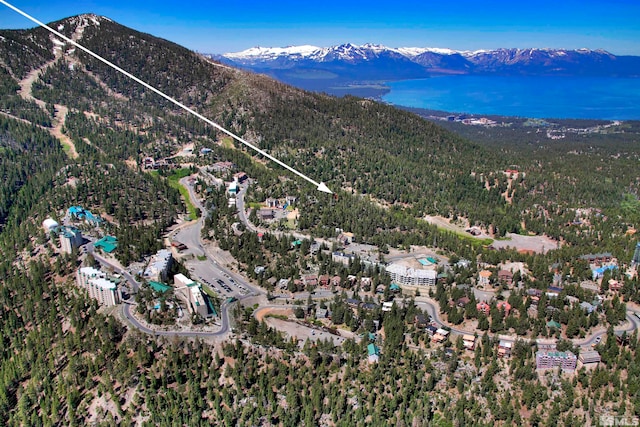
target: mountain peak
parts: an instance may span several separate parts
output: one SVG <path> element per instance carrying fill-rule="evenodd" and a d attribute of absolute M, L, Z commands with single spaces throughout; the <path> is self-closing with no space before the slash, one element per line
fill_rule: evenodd
<path fill-rule="evenodd" d="M 378 44 L 370 43 L 359 45 L 347 43 L 329 47 L 303 46 L 280 48 L 253 48 L 242 52 L 225 54 L 217 57 L 233 65 L 264 70 L 289 70 L 300 67 L 299 76 L 315 67 L 338 75 L 347 80 L 371 79 L 422 78 L 435 74 L 489 74 L 512 75 L 597 75 L 636 76 L 640 74 L 636 58 L 622 61 L 605 50 L 538 48 L 502 48 L 491 50 L 461 51 L 443 48 L 423 47 L 407 47 L 393 48 Z"/>

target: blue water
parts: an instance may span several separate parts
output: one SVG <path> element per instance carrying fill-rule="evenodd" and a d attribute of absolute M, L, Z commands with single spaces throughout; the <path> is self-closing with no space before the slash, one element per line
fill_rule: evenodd
<path fill-rule="evenodd" d="M 479 76 L 441 76 L 425 79 L 388 82 L 391 91 L 383 96 L 383 100 L 391 104 L 451 112 L 490 115 L 515 116 L 533 118 L 572 118 L 622 120 L 640 119 L 640 78 L 587 77 Z"/>

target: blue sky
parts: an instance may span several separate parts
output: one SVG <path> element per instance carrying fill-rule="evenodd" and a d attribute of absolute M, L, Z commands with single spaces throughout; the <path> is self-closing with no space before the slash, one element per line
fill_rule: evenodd
<path fill-rule="evenodd" d="M 312 2 L 308 1 L 229 0 L 191 1 L 106 0 L 102 1 L 7 0 L 45 23 L 73 15 L 91 12 L 106 16 L 124 25 L 165 38 L 200 52 L 217 53 L 237 51 L 256 46 L 283 46 L 305 44 L 326 46 L 350 42 L 355 44 L 374 43 L 395 47 L 437 47 L 464 50 L 489 49 L 501 47 L 535 47 L 604 49 L 616 54 L 640 55 L 640 0 L 581 1 L 569 0 L 531 0 L 525 3 L 517 0 L 503 1 L 456 0 L 452 1 L 411 0 L 354 2 L 328 0 Z M 0 4 L 0 28 L 25 28 L 33 26 L 31 22 Z"/>

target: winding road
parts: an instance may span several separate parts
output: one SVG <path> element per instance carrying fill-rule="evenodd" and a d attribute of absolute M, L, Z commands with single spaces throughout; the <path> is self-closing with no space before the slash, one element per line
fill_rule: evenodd
<path fill-rule="evenodd" d="M 462 335 L 468 334 L 473 336 L 477 331 L 471 331 L 454 327 L 445 322 L 440 318 L 438 305 L 436 301 L 426 297 L 416 297 L 416 305 L 424 309 L 434 322 L 441 327 L 448 327 L 453 334 Z M 635 315 L 640 313 L 640 309 L 628 307 L 626 315 L 627 324 L 613 328 L 617 332 L 630 332 L 640 328 L 640 319 Z M 606 329 L 601 329 L 584 338 L 571 339 L 574 345 L 585 347 L 590 346 L 595 342 L 597 338 L 606 335 Z M 498 338 L 505 341 L 514 342 L 520 340 L 533 343 L 537 340 L 508 335 L 495 334 L 488 332 L 489 336 Z"/>
<path fill-rule="evenodd" d="M 187 189 L 192 203 L 201 210 L 202 215 L 198 220 L 185 224 L 172 233 L 180 232 L 180 239 L 194 255 L 207 258 L 200 264 L 208 266 L 209 270 L 203 270 L 196 268 L 189 268 L 193 276 L 206 287 L 211 277 L 202 277 L 210 272 L 233 280 L 227 285 L 239 289 L 243 287 L 251 292 L 247 295 L 237 295 L 238 300 L 266 294 L 263 289 L 252 286 L 241 276 L 225 268 L 228 259 L 221 258 L 219 254 L 207 250 L 202 243 L 201 234 L 204 219 L 207 215 L 207 211 L 202 205 L 187 177 L 179 182 Z M 131 312 L 132 303 L 122 303 L 122 312 L 127 321 L 136 328 L 145 333 L 157 336 L 204 337 L 226 337 L 230 331 L 229 310 L 231 304 L 226 300 L 220 306 L 220 329 L 216 331 L 195 331 L 156 329 L 152 329 L 142 324 Z M 474 335 L 477 331 L 470 331 L 449 325 L 440 318 L 437 302 L 427 297 L 416 297 L 416 304 L 425 311 L 438 326 L 449 328 L 453 334 L 461 335 L 468 334 Z M 119 273 L 130 283 L 133 290 L 137 291 L 140 285 L 133 276 L 119 266 L 99 255 L 93 249 L 93 244 L 89 243 L 87 252 L 92 254 L 97 261 Z M 613 329 L 617 332 L 623 331 L 630 332 L 640 328 L 639 307 L 628 308 L 626 315 L 626 324 Z M 238 216 L 247 229 L 253 232 L 261 231 L 248 221 L 244 207 L 244 194 L 247 186 L 243 186 L 238 194 L 237 200 Z M 572 340 L 573 344 L 584 347 L 592 345 L 597 338 L 606 334 L 606 329 L 599 329 L 587 337 Z M 514 336 L 488 333 L 502 340 L 513 342 L 519 339 L 532 343 L 537 340 L 528 339 Z M 280 307 L 286 306 L 269 305 L 260 307 L 260 309 Z M 291 233 L 300 238 L 310 238 L 298 233 Z"/>

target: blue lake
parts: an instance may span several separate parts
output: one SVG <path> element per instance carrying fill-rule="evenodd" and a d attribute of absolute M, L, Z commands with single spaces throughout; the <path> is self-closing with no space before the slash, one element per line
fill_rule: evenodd
<path fill-rule="evenodd" d="M 391 91 L 381 98 L 386 102 L 397 105 L 460 113 L 527 117 L 532 118 L 571 118 L 623 120 L 640 119 L 640 78 L 584 77 L 560 77 L 518 76 L 514 77 L 494 76 L 458 76 L 441 76 L 424 79 L 386 82 Z"/>

